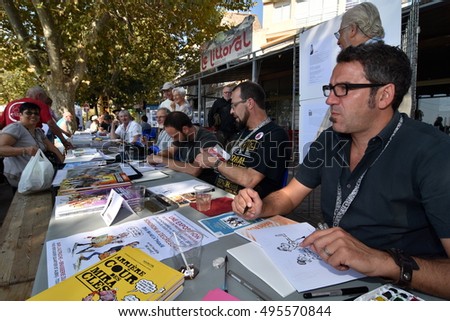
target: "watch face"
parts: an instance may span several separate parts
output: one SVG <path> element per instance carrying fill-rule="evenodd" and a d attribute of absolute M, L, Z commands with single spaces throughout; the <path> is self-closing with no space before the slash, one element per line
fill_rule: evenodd
<path fill-rule="evenodd" d="M 403 275 L 403 279 L 406 281 L 411 281 L 412 277 L 412 273 L 408 272 L 404 272 Z"/>

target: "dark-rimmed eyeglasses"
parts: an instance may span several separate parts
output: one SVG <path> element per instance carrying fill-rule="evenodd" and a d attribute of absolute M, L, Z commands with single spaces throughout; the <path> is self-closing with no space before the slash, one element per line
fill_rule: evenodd
<path fill-rule="evenodd" d="M 330 96 L 332 90 L 336 97 L 342 97 L 347 95 L 349 90 L 359 89 L 364 88 L 369 88 L 385 86 L 387 84 L 372 84 L 374 83 L 366 84 L 355 84 L 343 83 L 339 83 L 334 85 L 328 84 L 330 85 L 325 85 L 322 87 L 323 93 L 325 97 L 329 97 Z"/>
<path fill-rule="evenodd" d="M 36 111 L 25 111 L 22 113 L 28 116 L 34 115 L 36 116 L 40 116 L 40 112 Z"/>
<path fill-rule="evenodd" d="M 337 40 L 339 40 L 341 33 L 341 31 L 351 26 L 351 25 L 352 24 L 348 25 L 340 29 L 336 32 L 334 33 L 334 37 L 335 36 Z"/>
<path fill-rule="evenodd" d="M 239 104 L 244 103 L 248 100 L 246 99 L 244 100 L 242 100 L 231 104 L 231 106 L 234 110 Z"/>

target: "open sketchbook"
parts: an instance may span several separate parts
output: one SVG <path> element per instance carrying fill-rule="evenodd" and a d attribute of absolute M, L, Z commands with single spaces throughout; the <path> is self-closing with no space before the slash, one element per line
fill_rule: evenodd
<path fill-rule="evenodd" d="M 314 252 L 308 248 L 304 248 L 299 246 L 303 239 L 316 230 L 314 227 L 307 223 L 292 224 L 266 228 L 252 231 L 252 235 L 279 270 L 295 288 L 297 291 L 301 292 L 309 290 L 341 283 L 361 278 L 365 276 L 353 270 L 341 271 L 336 270 L 330 265 L 325 262 Z"/>

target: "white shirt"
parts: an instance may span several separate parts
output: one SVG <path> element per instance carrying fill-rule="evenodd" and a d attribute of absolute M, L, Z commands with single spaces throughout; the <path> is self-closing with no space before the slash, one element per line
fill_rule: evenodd
<path fill-rule="evenodd" d="M 168 99 L 164 100 L 159 106 L 159 108 L 167 108 L 172 111 L 173 111 L 171 105 L 173 102 L 172 100 Z"/>
<path fill-rule="evenodd" d="M 115 129 L 115 134 L 119 136 L 123 141 L 130 143 L 134 142 L 133 141 L 134 136 L 138 135 L 142 136 L 142 129 L 140 125 L 136 122 L 131 120 L 125 130 L 124 125 L 125 124 L 120 124 L 116 130 Z"/>

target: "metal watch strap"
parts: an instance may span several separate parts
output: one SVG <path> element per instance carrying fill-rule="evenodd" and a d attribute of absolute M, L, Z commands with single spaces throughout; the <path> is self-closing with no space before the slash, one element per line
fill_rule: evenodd
<path fill-rule="evenodd" d="M 391 255 L 395 262 L 400 268 L 400 274 L 399 279 L 397 283 L 399 286 L 409 288 L 411 285 L 413 273 L 413 270 L 419 270 L 419 267 L 416 262 L 411 256 L 405 255 L 403 251 L 399 249 L 395 248 L 391 248 L 386 251 Z"/>

